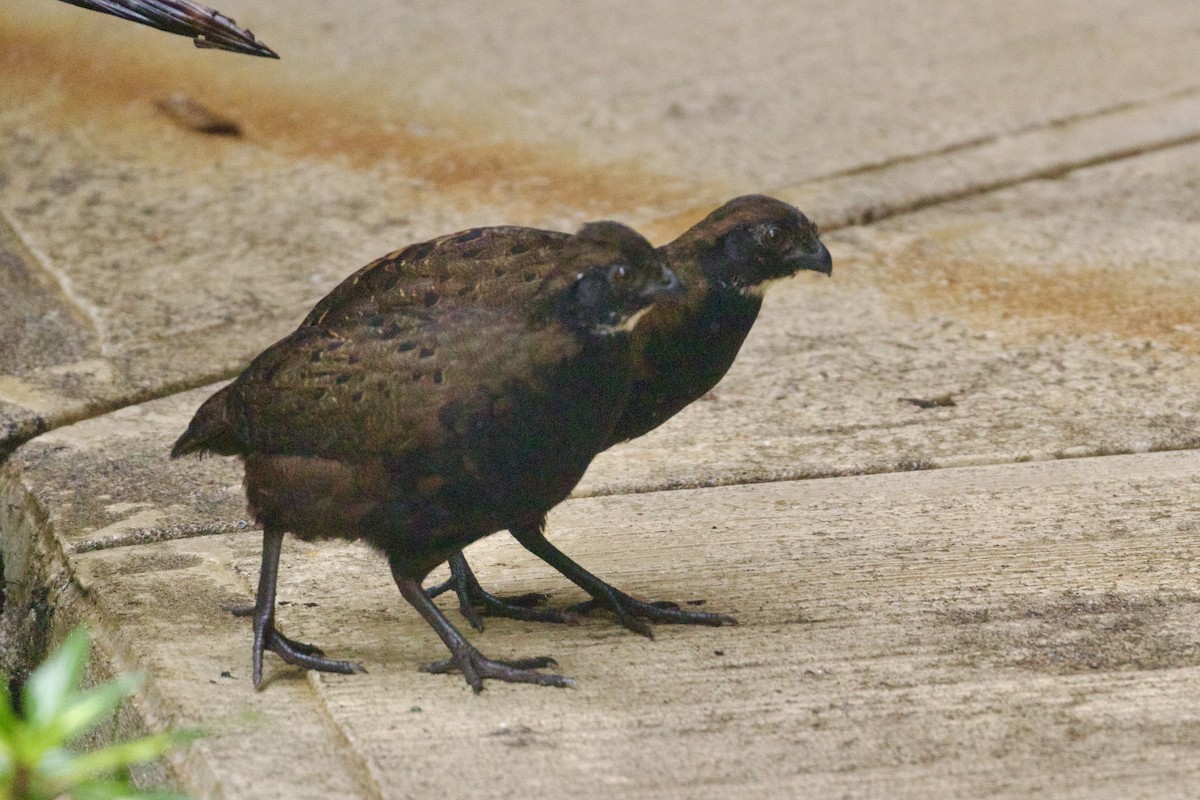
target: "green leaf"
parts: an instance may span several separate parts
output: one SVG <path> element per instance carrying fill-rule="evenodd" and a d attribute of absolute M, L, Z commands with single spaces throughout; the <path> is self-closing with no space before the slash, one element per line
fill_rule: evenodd
<path fill-rule="evenodd" d="M 58 741 L 62 743 L 68 742 L 98 723 L 109 717 L 120 704 L 143 680 L 142 676 L 134 674 L 127 674 L 82 694 L 76 694 L 68 699 L 55 718 L 48 727 L 53 730 Z"/>
<path fill-rule="evenodd" d="M 23 688 L 24 712 L 27 722 L 34 728 L 44 728 L 55 718 L 73 693 L 81 678 L 88 658 L 90 639 L 85 629 L 77 628 L 67 638 L 47 659 L 31 673 Z"/>
<path fill-rule="evenodd" d="M 161 734 L 78 754 L 65 748 L 66 744 L 107 718 L 142 681 L 142 675 L 125 675 L 84 692 L 78 689 L 87 664 L 91 639 L 83 628 L 78 628 L 30 675 L 22 692 L 24 719 L 14 711 L 9 690 L 0 682 L 0 798 L 8 798 L 15 770 L 30 775 L 29 797 L 83 800 L 187 800 L 171 792 L 142 792 L 129 785 L 127 769 L 130 764 L 157 759 L 175 743 L 195 738 L 195 734 Z"/>
<path fill-rule="evenodd" d="M 164 733 L 128 742 L 119 743 L 86 753 L 44 761 L 42 775 L 62 785 L 70 785 L 98 775 L 107 774 L 128 765 L 158 758 L 176 741 L 174 736 Z"/>

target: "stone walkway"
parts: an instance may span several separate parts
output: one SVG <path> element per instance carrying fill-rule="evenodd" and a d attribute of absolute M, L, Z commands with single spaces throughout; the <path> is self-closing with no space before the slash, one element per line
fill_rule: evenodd
<path fill-rule="evenodd" d="M 198 798 L 562 797 L 574 791 L 623 798 L 829 797 L 1194 798 L 1200 790 L 1200 123 L 1193 2 L 921 3 L 581 3 L 562 11 L 531 3 L 250 0 L 219 5 L 283 56 L 279 63 L 193 49 L 186 41 L 51 1 L 0 9 L 0 524 L 5 581 L 3 651 L 10 667 L 85 621 L 98 637 L 94 673 L 142 669 L 150 679 L 119 719 L 120 730 L 202 727 L 209 735 L 175 754 L 158 774 Z M 736 366 L 713 393 L 652 434 L 604 454 L 550 521 L 553 541 L 592 570 L 641 597 L 696 601 L 739 617 L 737 628 L 658 628 L 649 642 L 597 615 L 569 628 L 495 620 L 471 639 L 492 656 L 552 654 L 578 690 L 492 685 L 475 697 L 460 679 L 418 673 L 443 647 L 398 595 L 382 560 L 360 546 L 285 544 L 279 624 L 289 634 L 366 664 L 367 676 L 305 675 L 268 656 L 266 690 L 249 685 L 250 626 L 221 610 L 252 598 L 260 541 L 245 519 L 238 464 L 222 459 L 170 462 L 165 454 L 199 403 L 356 267 L 405 243 L 468 226 L 506 222 L 569 229 L 586 219 L 618 218 L 665 242 L 728 197 L 760 191 L 794 202 L 820 222 L 835 260 L 833 280 L 806 275 L 774 288 Z M 502 592 L 544 591 L 560 606 L 581 594 L 502 534 L 468 551 L 485 584 Z M 238 125 L 240 136 L 206 136 L 165 113 L 160 103 L 178 93 Z"/>

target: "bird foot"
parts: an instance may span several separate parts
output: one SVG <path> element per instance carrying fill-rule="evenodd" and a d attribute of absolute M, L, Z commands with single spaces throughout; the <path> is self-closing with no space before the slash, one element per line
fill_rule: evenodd
<path fill-rule="evenodd" d="M 457 671 L 462 673 L 466 681 L 477 694 L 483 690 L 483 679 L 494 679 L 506 682 L 525 683 L 563 688 L 576 688 L 576 682 L 572 679 L 556 674 L 535 671 L 544 668 L 557 666 L 557 661 L 547 656 L 510 660 L 491 660 L 472 647 L 450 659 L 442 660 L 422 665 L 421 671 L 436 674 L 445 674 Z"/>
<path fill-rule="evenodd" d="M 312 670 L 342 674 L 367 673 L 365 667 L 361 663 L 325 658 L 323 649 L 314 645 L 294 640 L 277 631 L 271 618 L 262 619 L 255 617 L 255 639 L 252 652 L 253 682 L 256 688 L 262 688 L 262 658 L 265 651 L 273 652 L 288 664 Z M 256 616 L 255 607 L 233 607 L 228 610 L 235 616 Z"/>
<path fill-rule="evenodd" d="M 511 618 L 523 621 L 565 624 L 577 624 L 578 620 L 571 614 L 558 609 L 542 609 L 536 608 L 548 599 L 549 595 L 533 592 L 511 596 L 501 596 L 493 594 L 484 589 L 471 571 L 464 574 L 456 573 L 444 582 L 425 591 L 431 599 L 453 589 L 458 598 L 460 612 L 477 631 L 485 630 L 482 615 Z"/>
<path fill-rule="evenodd" d="M 312 645 L 297 642 L 271 629 L 266 635 L 264 645 L 265 649 L 275 653 L 288 664 L 316 671 L 344 674 L 366 673 L 367 671 L 363 665 L 357 662 L 324 658 L 322 649 Z M 259 663 L 254 675 L 256 689 L 261 682 L 261 667 Z M 261 661 L 261 653 L 257 657 Z"/>
<path fill-rule="evenodd" d="M 718 626 L 737 623 L 735 618 L 724 614 L 683 610 L 675 603 L 668 601 L 656 601 L 650 602 L 639 600 L 608 585 L 602 596 L 570 606 L 565 610 L 569 613 L 585 614 L 597 609 L 608 609 L 625 628 L 653 639 L 652 629 L 644 620 L 669 624 L 684 624 Z"/>

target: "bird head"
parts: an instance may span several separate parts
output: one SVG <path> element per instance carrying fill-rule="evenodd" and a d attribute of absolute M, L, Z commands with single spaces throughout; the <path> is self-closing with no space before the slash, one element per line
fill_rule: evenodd
<path fill-rule="evenodd" d="M 560 300 L 560 315 L 573 327 L 595 334 L 608 334 L 631 330 L 641 315 L 655 302 L 680 297 L 685 289 L 674 272 L 666 267 L 663 257 L 644 237 L 623 224 L 605 221 L 584 225 L 570 243 L 571 253 L 566 266 L 573 279 Z"/>
<path fill-rule="evenodd" d="M 710 214 L 706 218 L 662 249 L 670 264 L 685 262 L 698 264 L 700 272 L 711 287 L 747 293 L 761 293 L 771 281 L 790 277 L 805 269 L 831 275 L 832 258 L 820 239 L 816 225 L 795 207 L 764 195 L 748 195 L 733 199 Z"/>

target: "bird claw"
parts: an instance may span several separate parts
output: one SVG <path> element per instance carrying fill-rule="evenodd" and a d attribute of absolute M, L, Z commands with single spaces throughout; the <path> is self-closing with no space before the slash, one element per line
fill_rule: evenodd
<path fill-rule="evenodd" d="M 544 593 L 532 592 L 516 595 L 503 596 L 491 594 L 477 584 L 473 588 L 469 588 L 465 593 L 470 603 L 477 605 L 488 605 L 492 603 L 502 604 L 506 607 L 514 607 L 522 609 L 534 608 L 545 603 L 549 599 L 550 595 Z M 464 592 L 459 589 L 455 580 L 451 578 L 440 584 L 429 588 L 425 591 L 431 599 L 453 590 L 459 597 L 461 603 L 464 598 Z"/>
<path fill-rule="evenodd" d="M 481 616 L 503 617 L 530 622 L 541 622 L 573 625 L 578 623 L 577 619 L 569 613 L 558 609 L 534 607 L 544 602 L 549 596 L 539 593 L 530 593 L 509 597 L 502 597 L 480 590 L 479 594 L 472 594 L 465 605 L 460 595 L 460 612 L 480 633 L 485 629 Z"/>
<path fill-rule="evenodd" d="M 322 650 L 315 646 L 294 641 L 272 630 L 268 635 L 264 648 L 277 654 L 285 663 L 311 670 L 341 674 L 367 673 L 362 663 L 324 658 Z M 257 673 L 255 682 L 256 688 L 261 681 L 261 673 Z"/>
<path fill-rule="evenodd" d="M 325 658 L 323 649 L 314 645 L 294 640 L 277 631 L 272 620 L 259 621 L 255 619 L 255 636 L 252 655 L 253 675 L 253 682 L 256 688 L 261 688 L 262 680 L 262 657 L 265 651 L 273 652 L 288 664 L 311 670 L 341 674 L 367 673 L 365 667 L 361 663 Z M 253 608 L 236 607 L 229 610 L 236 616 L 251 616 L 255 613 Z"/>
<path fill-rule="evenodd" d="M 606 609 L 612 612 L 625 628 L 653 639 L 652 629 L 642 619 L 667 624 L 684 624 L 718 626 L 737 623 L 736 619 L 728 615 L 710 612 L 687 611 L 680 608 L 678 604 L 670 601 L 642 601 L 609 586 L 603 597 L 595 598 L 570 606 L 565 610 L 569 613 L 585 614 L 597 609 Z"/>
<path fill-rule="evenodd" d="M 535 671 L 549 667 L 557 667 L 557 662 L 549 656 L 545 656 L 508 660 L 495 660 L 487 658 L 477 651 L 464 653 L 462 658 L 451 658 L 421 665 L 421 671 L 434 674 L 462 673 L 466 681 L 477 694 L 483 690 L 483 679 L 492 679 L 515 683 L 525 683 L 562 688 L 576 688 L 575 680 L 556 674 Z"/>
<path fill-rule="evenodd" d="M 321 658 L 326 654 L 320 647 L 310 644 L 297 641 L 285 636 L 274 629 L 269 634 L 270 640 L 267 644 L 267 648 L 284 657 L 281 651 L 287 651 L 289 656 L 297 654 L 304 656 Z M 348 662 L 331 662 L 335 663 L 350 663 Z"/>
<path fill-rule="evenodd" d="M 425 591 L 431 599 L 449 591 L 454 591 L 458 598 L 460 614 L 478 631 L 482 632 L 485 627 L 482 616 L 506 617 L 523 621 L 565 624 L 577 624 L 578 620 L 570 614 L 561 610 L 536 608 L 549 599 L 549 595 L 533 592 L 512 596 L 501 596 L 493 594 L 484 589 L 469 569 L 465 574 L 456 573 L 444 582 Z"/>

